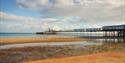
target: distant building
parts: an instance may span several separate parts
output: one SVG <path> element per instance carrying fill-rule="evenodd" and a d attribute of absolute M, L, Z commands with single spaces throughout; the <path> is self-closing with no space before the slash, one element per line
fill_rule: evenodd
<path fill-rule="evenodd" d="M 101 28 L 88 28 L 87 27 L 86 32 L 96 32 L 101 30 Z"/>
<path fill-rule="evenodd" d="M 83 29 L 75 29 L 72 31 L 77 32 L 85 32 L 87 30 Z"/>
<path fill-rule="evenodd" d="M 88 28 L 86 29 L 74 29 L 74 32 L 93 32 L 100 31 L 102 29 L 100 28 Z"/>

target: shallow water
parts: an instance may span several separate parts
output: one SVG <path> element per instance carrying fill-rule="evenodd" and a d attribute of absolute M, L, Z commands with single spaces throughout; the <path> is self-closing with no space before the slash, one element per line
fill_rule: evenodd
<path fill-rule="evenodd" d="M 0 38 L 11 38 L 22 37 L 20 38 L 24 37 L 22 38 L 27 37 L 48 37 L 50 35 L 43 35 L 32 33 L 0 33 Z M 51 36 L 52 36 L 52 35 L 51 34 Z"/>

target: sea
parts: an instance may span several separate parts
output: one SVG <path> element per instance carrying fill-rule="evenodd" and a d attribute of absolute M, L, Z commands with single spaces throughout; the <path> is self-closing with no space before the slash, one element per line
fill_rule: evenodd
<path fill-rule="evenodd" d="M 57 36 L 58 37 L 62 36 L 60 37 L 64 36 L 62 37 L 75 37 L 88 36 L 103 36 L 103 33 L 101 32 L 95 33 L 97 32 L 90 32 L 92 33 L 86 32 L 59 32 L 56 34 L 45 34 L 47 35 L 43 34 L 29 33 L 0 33 L 0 38 L 12 38 L 21 37 L 19 38 L 26 37 L 51 37 L 55 36 L 56 37 Z"/>

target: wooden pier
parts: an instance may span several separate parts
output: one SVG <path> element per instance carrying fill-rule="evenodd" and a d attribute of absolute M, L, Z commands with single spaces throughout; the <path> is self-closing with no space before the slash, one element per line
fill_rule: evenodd
<path fill-rule="evenodd" d="M 87 36 L 81 36 L 85 38 L 96 39 L 103 39 L 107 41 L 108 40 L 113 40 L 115 42 L 117 39 L 117 42 L 125 42 L 125 24 L 123 25 L 116 25 L 108 26 L 104 26 L 100 28 L 94 28 L 80 29 L 76 29 L 73 31 L 78 32 L 87 32 L 91 35 Z M 92 31 L 93 32 L 97 32 L 95 33 L 103 32 L 103 36 L 91 36 Z"/>

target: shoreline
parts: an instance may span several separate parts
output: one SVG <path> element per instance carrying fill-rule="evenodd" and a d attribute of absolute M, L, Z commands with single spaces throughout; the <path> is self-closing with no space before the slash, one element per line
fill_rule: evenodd
<path fill-rule="evenodd" d="M 89 41 L 91 42 L 85 42 L 87 41 L 83 42 L 48 42 L 44 43 L 46 42 L 42 43 L 29 43 L 15 44 L 8 44 L 2 45 L 0 46 L 0 50 L 5 49 L 18 48 L 31 47 L 37 47 L 44 46 L 42 47 L 47 46 L 53 46 L 57 47 L 64 46 L 68 46 L 79 47 L 83 46 L 81 47 L 86 46 L 91 46 L 98 45 L 102 45 L 102 43 L 98 43 L 94 42 L 96 43 Z"/>

